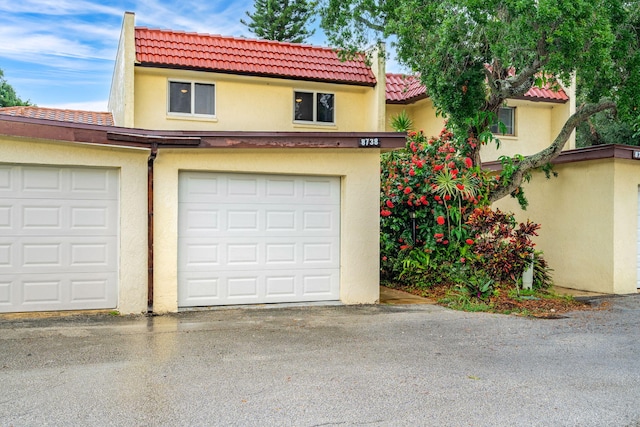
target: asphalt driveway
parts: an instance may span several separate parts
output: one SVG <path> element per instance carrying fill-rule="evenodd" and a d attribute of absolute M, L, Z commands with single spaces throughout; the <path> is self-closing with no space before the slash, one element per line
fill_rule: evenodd
<path fill-rule="evenodd" d="M 535 319 L 498 315 L 455 312 L 433 305 L 380 306 L 330 306 L 230 309 L 146 318 L 100 316 L 29 320 L 0 320 L 0 426 L 154 426 L 175 425 L 188 426 L 340 426 L 363 425 L 390 426 L 640 426 L 640 295 L 597 300 L 611 304 L 607 310 L 572 313 L 561 319 Z"/>

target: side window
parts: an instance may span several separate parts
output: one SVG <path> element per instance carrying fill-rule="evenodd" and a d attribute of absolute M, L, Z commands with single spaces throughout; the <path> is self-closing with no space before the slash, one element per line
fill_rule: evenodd
<path fill-rule="evenodd" d="M 334 123 L 334 111 L 335 95 L 327 93 L 294 91 L 294 121 L 325 123 Z"/>
<path fill-rule="evenodd" d="M 506 135 L 515 135 L 515 107 L 501 107 L 498 113 L 498 123 L 494 123 L 491 127 L 491 132 L 495 134 Z M 501 130 L 501 125 L 505 126 Z"/>
<path fill-rule="evenodd" d="M 169 113 L 210 116 L 215 116 L 215 84 L 210 84 L 190 82 L 169 81 L 169 96 L 168 109 Z"/>

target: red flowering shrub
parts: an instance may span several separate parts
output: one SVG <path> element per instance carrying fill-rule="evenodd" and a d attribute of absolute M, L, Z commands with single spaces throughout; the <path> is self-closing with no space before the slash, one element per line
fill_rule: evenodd
<path fill-rule="evenodd" d="M 534 250 L 530 237 L 535 235 L 538 225 L 529 223 L 516 228 L 509 225 L 515 222 L 513 215 L 491 210 L 488 206 L 487 193 L 496 182 L 490 174 L 473 165 L 473 161 L 466 155 L 471 144 L 478 144 L 474 138 L 457 139 L 445 128 L 437 138 L 426 138 L 422 132 L 409 132 L 405 149 L 382 154 L 381 164 L 381 250 L 383 279 L 429 283 L 447 280 L 459 266 L 485 271 L 498 282 L 520 276 L 528 255 Z M 406 272 L 408 268 L 418 271 L 420 278 Z"/>

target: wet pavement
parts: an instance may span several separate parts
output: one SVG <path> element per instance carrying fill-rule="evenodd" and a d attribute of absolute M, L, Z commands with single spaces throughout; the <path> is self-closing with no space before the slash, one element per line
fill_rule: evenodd
<path fill-rule="evenodd" d="M 98 315 L 44 318 L 0 319 L 0 426 L 87 425 L 142 426 L 202 425 L 243 426 L 347 426 L 356 425 L 401 426 L 640 426 L 640 295 L 594 298 L 594 304 L 607 309 L 572 313 L 561 319 L 537 319 L 481 313 L 463 313 L 428 304 L 357 306 L 326 306 L 225 309 L 154 317 Z"/>

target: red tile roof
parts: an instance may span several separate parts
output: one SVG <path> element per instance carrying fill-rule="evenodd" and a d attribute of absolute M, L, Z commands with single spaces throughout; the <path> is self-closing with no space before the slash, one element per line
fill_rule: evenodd
<path fill-rule="evenodd" d="M 371 68 L 367 66 L 362 56 L 356 60 L 341 62 L 333 49 L 299 44 L 241 38 L 226 37 L 214 35 L 152 29 L 137 27 L 135 31 L 136 59 L 141 65 L 165 67 L 169 66 L 190 69 L 215 71 L 225 73 L 244 74 L 371 86 L 377 83 Z"/>
<path fill-rule="evenodd" d="M 75 110 L 47 108 L 32 106 L 17 106 L 13 107 L 6 107 L 0 108 L 0 114 L 23 117 L 52 120 L 86 124 L 94 124 L 108 126 L 114 126 L 112 114 L 107 112 L 102 112 Z"/>
<path fill-rule="evenodd" d="M 529 91 L 522 97 L 525 99 L 536 101 L 562 102 L 563 103 L 569 100 L 569 98 L 564 89 L 560 88 L 555 90 L 548 85 L 543 88 L 533 87 L 529 89 Z"/>
<path fill-rule="evenodd" d="M 426 89 L 420 82 L 417 76 L 398 74 L 386 74 L 386 95 L 387 103 L 394 104 L 409 104 L 414 102 L 427 96 Z M 570 100 L 564 89 L 560 88 L 556 90 L 549 84 L 543 88 L 533 87 L 520 98 L 533 101 L 561 102 L 563 103 Z"/>
<path fill-rule="evenodd" d="M 397 103 L 406 104 L 411 103 L 426 97 L 426 89 L 420 82 L 418 77 L 413 75 L 393 74 L 386 74 L 386 97 L 387 103 Z"/>

